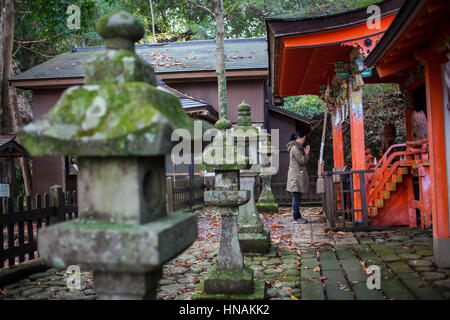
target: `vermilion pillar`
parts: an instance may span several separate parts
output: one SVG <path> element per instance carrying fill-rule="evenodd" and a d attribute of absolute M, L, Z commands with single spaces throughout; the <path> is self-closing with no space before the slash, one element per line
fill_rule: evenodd
<path fill-rule="evenodd" d="M 447 187 L 447 172 L 448 168 L 446 163 L 445 144 L 444 110 L 443 95 L 443 87 L 441 71 L 441 65 L 446 62 L 443 57 L 429 50 L 417 52 L 425 64 L 425 77 L 427 106 L 428 128 L 429 146 L 431 162 L 430 170 L 431 172 L 432 214 L 434 245 L 433 244 L 436 265 L 441 268 L 446 268 L 450 267 L 450 249 L 449 226 L 449 209 Z"/>
<path fill-rule="evenodd" d="M 342 125 L 339 117 L 339 113 L 335 114 L 337 115 L 332 116 L 332 132 L 333 150 L 334 164 L 334 168 L 344 168 L 345 164 L 344 157 L 343 140 Z M 337 202 L 337 206 L 340 210 L 343 207 L 341 195 L 339 192 L 337 195 L 338 204 Z M 336 187 L 340 190 L 340 185 Z"/>
<path fill-rule="evenodd" d="M 337 168 L 343 168 L 345 165 L 344 157 L 343 140 L 342 124 L 336 122 L 340 122 L 338 121 L 340 120 L 335 117 L 337 116 L 332 116 L 332 135 L 333 147 L 334 167 Z"/>
<path fill-rule="evenodd" d="M 364 127 L 363 116 L 362 93 L 362 89 L 356 90 L 352 89 L 352 82 L 349 81 L 350 92 L 349 97 L 351 105 L 351 117 L 350 121 L 351 125 L 351 138 L 352 160 L 352 170 L 366 170 L 365 149 Z M 358 192 L 354 192 L 354 206 L 356 210 L 362 208 L 361 194 Z M 354 189 L 360 189 L 360 184 L 359 175 L 355 174 L 353 177 L 353 183 Z M 359 212 L 354 214 L 357 225 L 362 223 L 362 214 Z"/>

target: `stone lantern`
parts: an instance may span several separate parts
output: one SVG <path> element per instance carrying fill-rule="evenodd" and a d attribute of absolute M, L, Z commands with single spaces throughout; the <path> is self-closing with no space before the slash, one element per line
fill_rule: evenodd
<path fill-rule="evenodd" d="M 275 174 L 274 169 L 271 164 L 272 155 L 276 155 L 278 151 L 275 147 L 271 145 L 269 133 L 260 134 L 261 145 L 258 151 L 262 158 L 261 171 L 262 189 L 256 206 L 259 213 L 278 213 L 278 205 L 275 201 L 271 186 L 271 177 Z"/>
<path fill-rule="evenodd" d="M 255 163 L 251 167 L 240 170 L 240 176 L 241 186 L 243 190 L 248 190 L 251 196 L 249 201 L 245 204 L 239 207 L 238 228 L 239 243 L 241 247 L 241 251 L 245 253 L 267 253 L 271 247 L 270 232 L 264 229 L 264 224 L 258 214 L 255 203 L 255 197 L 254 193 L 256 178 L 260 172 L 260 165 Z M 258 150 L 258 140 L 259 132 L 257 128 L 251 124 L 251 107 L 244 100 L 238 107 L 238 126 L 233 128 L 232 134 L 238 141 L 241 140 L 247 149 L 250 156 L 257 162 L 258 153 L 253 151 Z"/>
<path fill-rule="evenodd" d="M 199 287 L 207 294 L 197 294 L 192 299 L 219 299 L 230 298 L 233 294 L 245 299 L 260 299 L 264 298 L 265 283 L 260 281 L 254 281 L 253 269 L 245 266 L 239 243 L 237 231 L 237 220 L 240 206 L 248 202 L 251 197 L 250 191 L 240 189 L 240 170 L 249 168 L 248 158 L 236 147 L 236 139 L 232 136 L 219 135 L 214 139 L 212 148 L 206 148 L 203 155 L 201 168 L 207 170 L 215 172 L 215 190 L 204 192 L 205 204 L 219 206 L 222 219 L 222 229 L 220 246 L 215 267 L 208 274 Z"/>
<path fill-rule="evenodd" d="M 39 231 L 38 248 L 40 256 L 47 264 L 59 267 L 77 265 L 86 270 L 93 270 L 96 290 L 100 299 L 152 299 L 156 297 L 156 286 L 162 275 L 162 266 L 186 249 L 197 238 L 197 222 L 195 214 L 166 213 L 165 155 L 169 153 L 176 142 L 171 142 L 171 133 L 179 127 L 193 131 L 193 121 L 187 117 L 176 97 L 156 89 L 156 81 L 153 68 L 135 54 L 134 43 L 143 37 L 144 29 L 137 19 L 125 11 L 118 10 L 100 19 L 95 30 L 104 38 L 107 50 L 85 65 L 85 85 L 72 87 L 66 90 L 54 108 L 45 116 L 23 128 L 20 134 L 21 141 L 33 156 L 56 155 L 77 156 L 79 163 L 78 188 L 78 205 L 79 219 L 57 224 Z"/>

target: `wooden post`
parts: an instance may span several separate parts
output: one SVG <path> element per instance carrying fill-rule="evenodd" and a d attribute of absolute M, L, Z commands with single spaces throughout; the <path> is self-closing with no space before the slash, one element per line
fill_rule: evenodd
<path fill-rule="evenodd" d="M 352 82 L 349 81 L 350 92 L 349 96 L 351 108 L 351 138 L 352 160 L 353 171 L 366 170 L 365 149 L 365 142 L 362 99 L 362 89 L 357 90 L 353 88 Z M 361 197 L 361 193 L 355 193 L 354 198 L 354 210 L 362 209 Z M 358 175 L 353 175 L 353 184 L 355 189 L 360 189 L 360 183 Z M 361 213 L 355 213 L 355 221 L 356 225 L 361 225 L 363 221 Z"/>
<path fill-rule="evenodd" d="M 431 176 L 432 212 L 434 244 L 433 246 L 436 265 L 441 268 L 446 268 L 450 267 L 450 249 L 449 226 L 449 211 L 447 187 L 447 169 L 445 149 L 445 137 L 443 89 L 441 70 L 441 65 L 447 61 L 441 56 L 428 49 L 429 50 L 417 50 L 416 54 L 425 65 L 425 77 L 427 106 L 428 130 L 429 146 L 431 162 L 430 170 Z"/>
<path fill-rule="evenodd" d="M 50 188 L 50 193 L 51 203 L 52 207 L 55 207 L 55 219 L 52 223 L 64 221 L 66 220 L 64 209 L 65 205 L 65 199 L 63 190 L 61 186 L 55 185 L 51 187 Z"/>
<path fill-rule="evenodd" d="M 168 212 L 174 212 L 173 193 L 173 179 L 170 177 L 169 176 L 166 180 L 167 186 L 167 208 Z"/>
<path fill-rule="evenodd" d="M 344 154 L 343 143 L 343 138 L 342 125 L 337 112 L 336 115 L 332 116 L 332 132 L 333 148 L 334 168 L 344 168 L 345 166 Z M 337 195 L 337 209 L 343 209 L 343 197 L 339 192 Z M 336 176 L 341 180 L 342 176 Z"/>
<path fill-rule="evenodd" d="M 27 244 L 32 244 L 34 243 L 33 226 L 33 219 L 32 221 L 31 219 L 26 221 L 27 225 Z M 31 195 L 27 195 L 26 198 L 26 210 L 28 211 L 32 210 L 32 199 Z M 29 260 L 34 259 L 34 249 L 30 249 L 30 251 L 28 251 L 28 256 Z"/>
<path fill-rule="evenodd" d="M 20 221 L 18 224 L 18 241 L 19 247 L 22 247 L 24 244 L 25 233 L 24 232 L 24 221 Z M 23 196 L 18 196 L 16 199 L 17 203 L 15 213 L 20 213 L 24 211 L 24 200 Z M 25 261 L 25 257 L 24 254 L 20 254 L 19 257 L 19 261 L 20 263 Z"/>
<path fill-rule="evenodd" d="M 194 198 L 194 194 L 193 194 L 195 189 L 194 188 L 193 182 L 193 178 L 189 177 L 188 180 L 188 186 L 189 204 L 189 210 L 192 210 L 193 206 Z"/>
<path fill-rule="evenodd" d="M 7 225 L 8 241 L 8 249 L 14 247 L 14 231 L 15 223 L 11 223 Z M 7 208 L 8 214 L 14 214 L 14 198 L 10 197 L 7 200 Z M 15 261 L 14 257 L 9 257 L 8 260 L 9 267 L 10 267 L 14 266 L 15 262 Z"/>
<path fill-rule="evenodd" d="M 341 123 L 337 123 L 338 119 L 336 119 L 336 116 L 332 116 L 332 133 L 333 147 L 334 167 L 337 168 L 343 168 L 345 165 L 344 157 L 343 140 L 342 124 Z"/>
<path fill-rule="evenodd" d="M 0 269 L 4 267 L 5 265 L 5 261 L 3 258 L 3 252 L 1 252 L 5 249 L 4 246 L 4 227 L 3 223 L 0 223 L 0 230 L 1 228 L 0 237 Z M 4 202 L 2 198 L 0 198 L 0 215 L 3 215 L 4 213 Z"/>

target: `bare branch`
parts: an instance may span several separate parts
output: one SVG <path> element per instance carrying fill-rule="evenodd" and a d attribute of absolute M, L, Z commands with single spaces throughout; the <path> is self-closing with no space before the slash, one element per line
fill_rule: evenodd
<path fill-rule="evenodd" d="M 32 40 L 26 41 L 14 40 L 15 43 L 20 44 L 26 44 L 41 43 L 49 41 L 49 39 L 42 39 L 38 40 Z"/>
<path fill-rule="evenodd" d="M 28 47 L 24 46 L 20 44 L 17 44 L 22 48 L 28 50 L 34 53 L 47 58 L 52 58 L 56 56 L 54 55 L 47 55 L 39 52 Z"/>
<path fill-rule="evenodd" d="M 190 2 L 196 6 L 205 10 L 210 14 L 215 17 L 216 15 L 213 11 L 208 8 L 204 6 L 199 4 L 196 2 L 192 0 L 188 0 L 188 2 Z"/>
<path fill-rule="evenodd" d="M 20 44 L 27 44 L 40 43 L 47 42 L 51 39 L 58 37 L 64 33 L 65 32 L 61 32 L 47 39 L 31 40 L 14 40 L 15 43 Z"/>

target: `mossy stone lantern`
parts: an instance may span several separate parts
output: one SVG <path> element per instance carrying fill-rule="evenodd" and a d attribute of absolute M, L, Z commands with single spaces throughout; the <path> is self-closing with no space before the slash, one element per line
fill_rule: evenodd
<path fill-rule="evenodd" d="M 264 224 L 258 214 L 255 202 L 255 182 L 261 170 L 261 166 L 258 162 L 258 139 L 260 135 L 258 128 L 252 125 L 251 118 L 251 106 L 244 101 L 237 106 L 238 114 L 238 126 L 234 127 L 231 135 L 244 144 L 250 157 L 254 163 L 251 167 L 240 171 L 241 189 L 250 191 L 251 197 L 246 204 L 239 207 L 238 226 L 238 234 L 241 251 L 245 253 L 266 253 L 270 250 L 271 244 L 270 235 L 270 231 L 264 229 Z"/>
<path fill-rule="evenodd" d="M 244 266 L 243 256 L 240 247 L 237 232 L 237 219 L 239 211 L 239 206 L 248 202 L 251 195 L 249 191 L 240 190 L 240 175 L 239 171 L 250 167 L 248 160 L 236 145 L 234 136 L 217 135 L 214 140 L 212 148 L 205 148 L 202 159 L 201 169 L 215 172 L 215 190 L 205 191 L 204 198 L 206 204 L 221 207 L 222 225 L 221 241 L 216 265 L 208 274 L 206 278 L 201 284 L 207 296 L 197 295 L 193 299 L 212 298 L 217 298 L 216 294 L 251 294 L 254 290 L 253 269 Z"/>
<path fill-rule="evenodd" d="M 78 186 L 78 205 L 79 219 L 57 224 L 39 231 L 38 240 L 39 254 L 46 263 L 58 267 L 76 265 L 94 272 L 95 287 L 100 299 L 132 299 L 155 298 L 157 284 L 162 275 L 161 266 L 186 249 L 197 238 L 197 223 L 195 214 L 166 213 L 165 155 L 169 153 L 176 142 L 170 141 L 171 133 L 179 127 L 193 131 L 193 121 L 187 117 L 176 97 L 156 89 L 156 81 L 153 68 L 134 53 L 134 43 L 143 37 L 144 29 L 137 19 L 125 11 L 118 10 L 100 19 L 96 27 L 97 32 L 104 38 L 107 50 L 85 65 L 86 85 L 72 87 L 66 90 L 54 108 L 45 116 L 23 128 L 20 134 L 21 140 L 32 156 L 62 155 L 78 156 L 79 165 Z"/>

